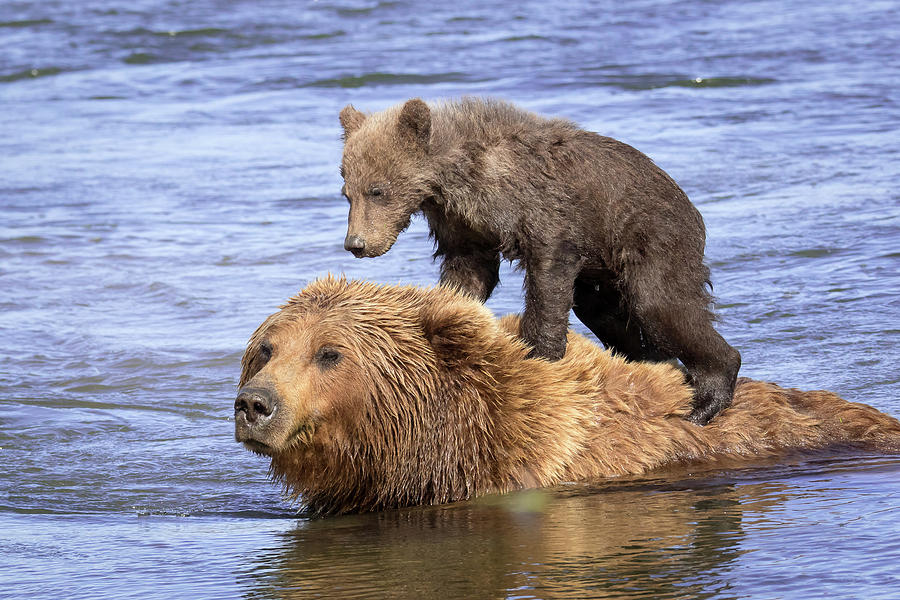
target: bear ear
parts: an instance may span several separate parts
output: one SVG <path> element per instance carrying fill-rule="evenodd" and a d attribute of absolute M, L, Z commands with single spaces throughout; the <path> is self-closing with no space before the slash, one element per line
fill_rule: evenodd
<path fill-rule="evenodd" d="M 408 101 L 404 104 L 399 115 L 398 126 L 401 137 L 422 148 L 428 148 L 431 132 L 431 112 L 427 104 L 419 98 L 415 98 Z"/>
<path fill-rule="evenodd" d="M 482 348 L 485 328 L 479 316 L 459 305 L 438 303 L 427 303 L 419 310 L 424 335 L 435 352 L 438 359 L 449 366 L 459 366 L 475 361 L 483 352 Z"/>
<path fill-rule="evenodd" d="M 340 111 L 339 118 L 341 124 L 344 130 L 344 134 L 343 136 L 345 140 L 363 124 L 366 115 L 349 104 Z"/>

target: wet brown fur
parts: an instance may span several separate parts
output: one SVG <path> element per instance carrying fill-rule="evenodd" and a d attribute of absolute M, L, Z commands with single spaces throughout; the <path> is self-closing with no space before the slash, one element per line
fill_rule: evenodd
<path fill-rule="evenodd" d="M 679 370 L 665 363 L 630 363 L 570 331 L 566 355 L 557 362 L 527 357 L 529 350 L 518 336 L 519 317 L 496 319 L 479 301 L 444 287 L 383 286 L 328 277 L 312 283 L 262 324 L 253 335 L 244 354 L 240 386 L 270 388 L 278 401 L 277 424 L 237 437 L 252 438 L 250 448 L 271 456 L 271 473 L 313 513 L 332 514 L 457 501 L 480 495 L 579 480 L 637 474 L 682 465 L 761 460 L 795 450 L 820 450 L 837 444 L 882 451 L 900 451 L 900 422 L 868 406 L 844 401 L 831 392 L 784 389 L 774 384 L 740 379 L 732 406 L 704 428 L 683 419 L 691 407 L 691 392 Z M 337 349 L 343 357 L 334 367 L 322 368 L 313 358 L 322 346 Z M 268 363 L 258 359 L 263 343 L 273 347 Z"/>
<path fill-rule="evenodd" d="M 544 118 L 498 100 L 468 99 L 429 105 L 417 99 L 368 116 L 347 105 L 340 113 L 345 142 L 341 171 L 345 182 L 343 191 L 350 202 L 346 248 L 358 256 L 378 256 L 388 251 L 413 214 L 420 212 L 427 218 L 441 264 L 441 282 L 455 286 L 484 301 L 496 287 L 501 257 L 518 262 L 525 272 L 525 307 L 519 333 L 535 355 L 554 360 L 565 355 L 569 309 L 609 348 L 632 360 L 680 359 L 691 375 L 695 390 L 694 422 L 705 423 L 730 402 L 741 357 L 713 328 L 712 298 L 707 288 L 710 273 L 704 262 L 705 230 L 701 216 L 678 185 L 645 155 L 625 143 L 584 130 L 566 120 Z"/>

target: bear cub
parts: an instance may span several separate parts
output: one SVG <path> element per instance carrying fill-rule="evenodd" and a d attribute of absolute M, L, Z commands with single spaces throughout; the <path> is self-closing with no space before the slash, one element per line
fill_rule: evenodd
<path fill-rule="evenodd" d="M 440 281 L 485 302 L 498 282 L 501 256 L 524 267 L 525 305 L 519 334 L 536 356 L 555 361 L 564 355 L 570 308 L 606 347 L 633 361 L 680 359 L 687 371 L 695 394 L 690 420 L 703 425 L 731 403 L 741 357 L 713 328 L 712 297 L 707 289 L 710 273 L 704 262 L 705 230 L 702 217 L 679 186 L 647 156 L 627 144 L 582 129 L 568 120 L 544 118 L 501 101 L 469 98 L 430 106 L 418 98 L 374 114 L 364 114 L 348 104 L 339 115 L 343 129 L 342 192 L 350 204 L 345 248 L 358 257 L 376 257 L 388 251 L 415 213 L 424 213 L 435 243 L 434 258 L 442 257 Z"/>

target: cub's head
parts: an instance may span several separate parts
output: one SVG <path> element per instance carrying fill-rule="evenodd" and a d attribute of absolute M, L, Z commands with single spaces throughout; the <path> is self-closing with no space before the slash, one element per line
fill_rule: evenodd
<path fill-rule="evenodd" d="M 401 439 L 408 441 L 420 436 L 435 415 L 428 411 L 446 410 L 445 392 L 437 392 L 447 381 L 460 378 L 489 352 L 492 336 L 503 336 L 488 310 L 475 300 L 441 287 L 426 289 L 409 286 L 386 286 L 329 277 L 315 281 L 281 307 L 280 311 L 268 317 L 252 336 L 243 357 L 239 389 L 234 405 L 235 438 L 250 450 L 276 458 L 290 456 L 287 469 L 300 469 L 300 463 L 331 457 L 397 456 L 414 450 L 393 439 L 405 426 Z"/>
<path fill-rule="evenodd" d="M 366 115 L 348 104 L 339 114 L 345 141 L 341 170 L 344 181 L 342 192 L 350 204 L 347 235 L 343 246 L 357 257 L 376 257 L 390 250 L 400 232 L 408 226 L 412 215 L 419 210 L 423 202 L 431 193 L 428 172 L 430 167 L 429 152 L 432 118 L 429 106 L 419 99 L 412 99 L 403 104 L 378 113 Z"/>

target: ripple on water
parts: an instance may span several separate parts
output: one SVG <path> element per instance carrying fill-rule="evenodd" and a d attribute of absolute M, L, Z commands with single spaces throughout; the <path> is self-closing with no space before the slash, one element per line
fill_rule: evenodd
<path fill-rule="evenodd" d="M 57 75 L 63 72 L 64 68 L 54 67 L 37 67 L 6 74 L 0 74 L 0 83 L 6 83 L 15 82 L 28 79 L 34 79 L 53 76 Z"/>
<path fill-rule="evenodd" d="M 0 22 L 0 28 L 31 28 L 55 23 L 52 19 L 24 19 L 26 20 L 6 21 Z"/>
<path fill-rule="evenodd" d="M 402 3 L 394 1 L 387 1 L 383 0 L 378 2 L 368 3 L 368 5 L 352 7 L 342 6 L 336 7 L 328 3 L 323 3 L 320 8 L 324 10 L 334 10 L 340 16 L 352 18 L 359 18 L 366 17 L 379 10 L 400 7 Z"/>
<path fill-rule="evenodd" d="M 645 72 L 627 73 L 635 68 L 616 65 L 594 68 L 584 68 L 579 78 L 566 78 L 553 82 L 554 87 L 568 87 L 601 86 L 614 87 L 629 91 L 643 91 L 670 88 L 683 88 L 708 89 L 739 87 L 757 87 L 778 83 L 774 78 L 748 76 L 714 76 L 710 77 L 692 76 L 682 73 L 663 73 Z M 733 118 L 731 122 L 743 122 L 747 118 Z M 766 115 L 764 110 L 755 110 L 753 114 Z"/>
<path fill-rule="evenodd" d="M 396 73 L 380 73 L 376 72 L 357 76 L 348 76 L 322 79 L 303 84 L 303 87 L 340 88 L 359 88 L 369 86 L 398 86 L 470 81 L 474 81 L 469 75 L 459 72 L 434 73 L 430 74 Z"/>

